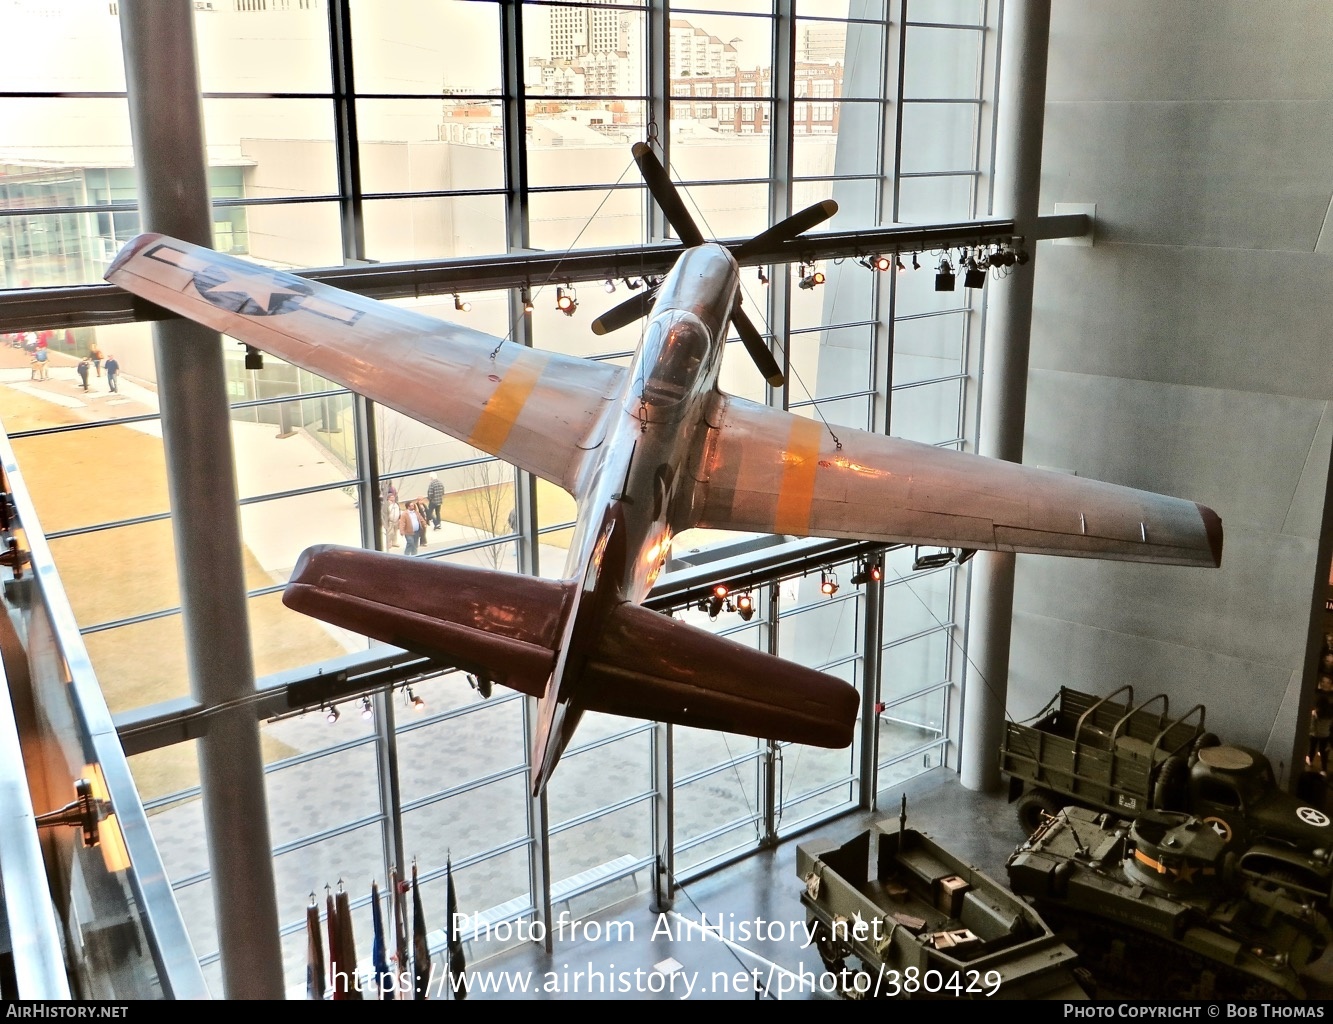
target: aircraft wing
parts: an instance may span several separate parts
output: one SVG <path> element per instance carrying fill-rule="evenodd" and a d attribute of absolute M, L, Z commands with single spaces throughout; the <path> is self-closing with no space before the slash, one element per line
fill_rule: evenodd
<path fill-rule="evenodd" d="M 244 261 L 162 235 L 144 234 L 130 241 L 113 263 L 105 279 L 132 293 L 339 384 L 571 491 L 584 451 L 600 445 L 604 411 L 625 369 L 584 359 L 531 349 L 382 302 Z"/>
<path fill-rule="evenodd" d="M 709 414 L 709 440 L 693 470 L 697 485 L 692 525 L 734 530 L 922 544 L 943 547 L 1042 553 L 1186 565 L 1219 566 L 1223 539 L 1220 519 L 1210 508 L 1185 500 L 843 427 L 834 427 L 841 449 L 822 423 L 719 393 Z"/>

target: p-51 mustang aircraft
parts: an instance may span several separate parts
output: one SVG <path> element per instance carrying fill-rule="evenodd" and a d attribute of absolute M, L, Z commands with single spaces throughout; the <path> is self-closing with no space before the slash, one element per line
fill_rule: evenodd
<path fill-rule="evenodd" d="M 732 251 L 705 241 L 651 148 L 638 143 L 633 152 L 647 183 L 686 248 L 659 287 L 605 313 L 593 327 L 601 334 L 651 314 L 641 346 L 629 369 L 523 346 L 160 235 L 143 234 L 127 244 L 105 277 L 117 286 L 391 407 L 569 491 L 579 504 L 564 580 L 552 581 L 366 550 L 320 544 L 303 552 L 283 596 L 288 606 L 362 634 L 462 667 L 539 699 L 539 723 L 533 753 L 533 790 L 542 791 L 584 711 L 594 711 L 831 747 L 850 744 L 859 705 L 856 689 L 840 680 L 710 634 L 640 606 L 668 558 L 673 535 L 692 527 L 1208 566 L 1220 565 L 1222 526 L 1215 512 L 1193 502 L 839 427 L 840 445 L 820 423 L 722 393 L 716 385 L 728 326 L 732 325 L 766 379 L 781 385 L 782 371 L 739 306 L 738 261 L 768 241 L 792 238 L 834 214 L 836 203 L 815 204 Z"/>

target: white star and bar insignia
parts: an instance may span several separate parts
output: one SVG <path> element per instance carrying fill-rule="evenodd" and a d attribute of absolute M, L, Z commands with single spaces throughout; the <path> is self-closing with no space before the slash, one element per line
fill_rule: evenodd
<path fill-rule="evenodd" d="M 361 311 L 317 297 L 312 286 L 304 282 L 251 268 L 233 269 L 201 259 L 197 256 L 165 244 L 159 244 L 144 255 L 190 272 L 198 294 L 213 305 L 245 316 L 262 317 L 302 310 L 350 325 L 361 317 Z"/>

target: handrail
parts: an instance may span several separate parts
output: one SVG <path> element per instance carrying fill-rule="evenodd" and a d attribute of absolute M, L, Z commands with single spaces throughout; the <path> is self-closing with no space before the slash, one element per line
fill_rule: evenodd
<path fill-rule="evenodd" d="M 130 867 L 114 871 L 86 857 L 80 862 L 85 884 L 99 884 L 108 891 L 123 891 L 118 879 L 127 883 L 129 896 L 122 913 L 141 928 L 151 956 L 133 979 L 144 992 L 179 999 L 209 998 L 209 992 L 161 860 L 120 741 L 8 437 L 0 429 L 0 469 L 27 546 L 35 594 L 26 604 L 30 619 L 36 610 L 44 611 L 44 652 L 49 659 L 39 663 L 35 644 L 30 644 L 29 662 L 35 669 L 32 690 L 33 701 L 40 706 L 47 730 L 36 737 L 48 757 L 44 766 L 28 765 L 29 772 L 46 768 L 61 787 L 87 771 L 100 772 L 106 799 L 122 835 Z M 100 878 L 89 879 L 89 871 L 103 872 Z M 44 877 L 53 877 L 50 864 Z M 95 965 L 81 964 L 91 972 Z"/>
<path fill-rule="evenodd" d="M 45 868 L 23 762 L 18 730 L 10 700 L 0 700 L 0 888 L 3 892 L 4 915 L 11 942 L 17 999 L 70 999 L 70 991 L 50 889 L 47 884 L 34 884 L 37 879 L 45 880 Z M 8 692 L 10 682 L 0 661 L 0 685 Z"/>

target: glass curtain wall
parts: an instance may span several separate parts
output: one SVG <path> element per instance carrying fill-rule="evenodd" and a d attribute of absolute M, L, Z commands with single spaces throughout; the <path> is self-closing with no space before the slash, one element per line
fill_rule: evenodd
<path fill-rule="evenodd" d="M 608 283 L 534 279 L 525 291 L 411 300 L 414 309 L 502 338 L 623 365 L 639 343 L 635 326 L 597 339 L 587 322 L 642 281 L 632 250 L 664 232 L 628 155 L 631 142 L 656 136 L 705 236 L 749 236 L 792 210 L 832 195 L 841 206 L 831 228 L 962 219 L 986 208 L 993 4 L 886 0 L 702 0 L 670 6 L 657 39 L 646 3 L 501 3 L 496 0 L 228 0 L 195 7 L 215 247 L 281 269 L 624 245 L 627 262 Z M 428 903 L 441 908 L 445 860 L 450 860 L 464 908 L 535 912 L 534 811 L 525 794 L 531 710 L 520 696 L 480 697 L 459 674 L 384 693 L 262 727 L 281 911 L 292 984 L 303 979 L 303 907 L 339 880 L 385 878 L 393 860 L 416 861 Z M 368 648 L 366 641 L 285 610 L 278 595 L 306 545 L 331 542 L 403 551 L 394 513 L 441 482 L 445 493 L 421 556 L 560 577 L 575 511 L 569 496 L 461 443 L 272 358 L 247 369 L 241 345 L 226 343 L 252 641 L 257 674 L 296 670 Z M 188 695 L 150 329 L 144 324 L 8 335 L 0 323 L 1 407 L 113 713 L 131 713 Z M 22 288 L 97 282 L 138 221 L 116 2 L 13 0 L 0 14 L 6 38 L 23 40 L 0 71 L 0 287 Z M 728 346 L 721 387 L 813 418 L 955 446 L 967 445 L 975 296 L 931 290 L 932 254 L 921 254 L 922 273 L 876 274 L 852 259 L 826 267 L 823 287 L 800 288 L 798 266 L 744 272 L 744 303 L 791 364 L 790 388 L 771 394 L 742 352 Z M 846 585 L 830 600 L 802 579 L 758 590 L 754 621 L 689 613 L 696 624 L 863 684 L 867 658 L 880 662 L 878 763 L 888 774 L 945 758 L 960 586 L 951 567 L 923 579 L 896 555 L 887 564 L 882 645 L 867 625 L 865 593 Z M 858 747 L 829 753 L 680 728 L 674 731 L 676 871 L 687 874 L 861 800 Z M 664 842 L 654 811 L 670 781 L 655 775 L 653 753 L 666 731 L 628 720 L 588 716 L 548 792 L 549 885 L 584 909 L 634 893 Z M 204 962 L 217 958 L 193 748 L 187 741 L 136 755 L 131 763 Z M 49 381 L 31 379 L 30 354 L 39 341 L 53 353 Z M 728 538 L 702 532 L 678 538 L 677 550 L 706 549 Z M 101 359 L 83 392 L 74 370 L 83 355 Z M 579 296 L 575 316 L 555 311 L 557 288 Z M 102 368 L 115 356 L 121 388 L 110 392 Z M 369 892 L 355 891 L 352 905 L 367 916 Z"/>

